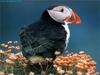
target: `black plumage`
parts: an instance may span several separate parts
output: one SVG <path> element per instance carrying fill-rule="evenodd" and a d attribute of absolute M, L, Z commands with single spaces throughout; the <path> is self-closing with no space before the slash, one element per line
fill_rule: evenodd
<path fill-rule="evenodd" d="M 65 46 L 66 34 L 67 34 L 64 27 L 63 28 L 62 23 L 57 22 L 51 18 L 46 10 L 45 10 L 41 17 L 39 21 L 36 22 L 29 25 L 30 26 L 25 27 L 22 29 L 21 30 L 20 35 L 20 39 L 22 46 L 22 51 L 24 56 L 27 57 L 34 55 L 39 55 L 45 57 L 52 57 L 54 56 L 54 52 L 58 50 L 59 51 L 62 53 L 66 45 Z M 48 8 L 51 9 L 53 8 Z"/>

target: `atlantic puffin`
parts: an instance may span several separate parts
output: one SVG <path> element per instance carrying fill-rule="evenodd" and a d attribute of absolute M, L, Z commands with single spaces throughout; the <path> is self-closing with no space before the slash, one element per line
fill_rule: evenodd
<path fill-rule="evenodd" d="M 80 22 L 80 17 L 70 8 L 64 5 L 59 4 L 57 5 L 53 5 L 44 10 L 44 11 L 41 16 L 39 20 L 25 27 L 21 28 L 20 35 L 19 34 L 22 47 L 22 52 L 25 57 L 29 57 L 34 55 L 34 56 L 36 55 L 44 57 L 54 57 L 54 52 L 56 51 L 60 51 L 62 54 L 67 48 L 70 36 L 70 31 L 68 25 L 71 24 L 80 24 L 81 20 Z"/>

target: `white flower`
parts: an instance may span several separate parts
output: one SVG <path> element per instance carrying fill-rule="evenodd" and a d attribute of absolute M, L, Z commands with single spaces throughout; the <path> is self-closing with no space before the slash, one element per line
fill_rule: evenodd
<path fill-rule="evenodd" d="M 19 41 L 14 41 L 15 44 L 19 43 L 17 42 Z"/>
<path fill-rule="evenodd" d="M 12 43 L 12 41 L 9 41 L 8 44 Z"/>
<path fill-rule="evenodd" d="M 21 48 L 18 46 L 14 47 L 18 50 Z"/>
<path fill-rule="evenodd" d="M 34 72 L 30 72 L 29 75 L 35 75 Z"/>
<path fill-rule="evenodd" d="M 2 50 L 0 50 L 0 54 L 3 54 L 6 53 Z"/>
<path fill-rule="evenodd" d="M 7 75 L 14 75 L 14 73 L 10 73 Z"/>

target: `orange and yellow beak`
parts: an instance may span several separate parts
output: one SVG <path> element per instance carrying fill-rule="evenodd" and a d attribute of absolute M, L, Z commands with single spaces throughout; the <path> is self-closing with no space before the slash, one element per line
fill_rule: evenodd
<path fill-rule="evenodd" d="M 66 18 L 66 22 L 67 20 L 68 24 L 80 24 L 81 22 L 80 17 L 74 12 L 72 12 L 72 15 L 73 16 L 69 17 L 71 16 L 67 16 Z M 72 19 L 70 18 L 73 17 L 73 19 L 72 20 L 70 20 Z"/>

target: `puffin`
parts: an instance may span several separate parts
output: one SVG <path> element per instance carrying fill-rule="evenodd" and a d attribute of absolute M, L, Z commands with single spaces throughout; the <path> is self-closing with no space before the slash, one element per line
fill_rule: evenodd
<path fill-rule="evenodd" d="M 52 5 L 45 9 L 40 18 L 38 21 L 34 22 L 29 25 L 25 27 L 22 27 L 19 35 L 20 36 L 20 40 L 22 48 L 22 52 L 25 57 L 27 58 L 33 56 L 40 56 L 44 58 L 48 57 L 53 58 L 55 57 L 55 51 L 59 51 L 60 53 L 64 53 L 67 49 L 70 36 L 70 32 L 69 27 L 68 25 L 73 24 L 80 24 L 81 22 L 80 18 L 72 9 L 67 6 L 60 4 L 56 4 L 58 5 Z"/>

